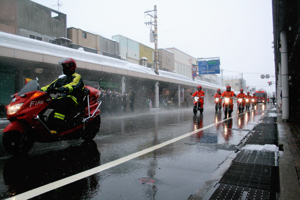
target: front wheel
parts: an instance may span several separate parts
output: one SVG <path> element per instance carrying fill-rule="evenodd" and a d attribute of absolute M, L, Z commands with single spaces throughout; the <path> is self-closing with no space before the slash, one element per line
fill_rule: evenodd
<path fill-rule="evenodd" d="M 197 108 L 198 107 L 194 106 L 193 111 L 194 115 L 198 114 L 197 113 Z"/>
<path fill-rule="evenodd" d="M 4 149 L 9 153 L 12 155 L 16 155 L 25 154 L 30 151 L 33 146 L 34 142 L 35 142 L 34 138 L 32 134 L 28 132 L 22 132 L 24 133 L 17 131 L 11 131 L 3 133 L 3 137 L 2 141 Z"/>
<path fill-rule="evenodd" d="M 86 141 L 93 140 L 96 135 L 99 131 L 101 122 L 101 118 L 99 114 L 98 116 L 93 119 L 87 126 L 84 131 L 82 135 L 82 139 Z"/>

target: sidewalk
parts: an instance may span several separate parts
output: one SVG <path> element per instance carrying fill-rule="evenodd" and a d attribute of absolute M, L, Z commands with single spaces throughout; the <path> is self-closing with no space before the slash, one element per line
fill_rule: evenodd
<path fill-rule="evenodd" d="M 253 130 L 244 147 L 239 152 L 228 169 L 223 175 L 219 182 L 208 192 L 204 199 L 269 199 L 292 200 L 300 200 L 300 188 L 299 184 L 300 168 L 300 125 L 293 123 L 282 123 L 279 115 L 278 117 L 275 109 L 271 109 L 264 115 L 257 126 Z"/>

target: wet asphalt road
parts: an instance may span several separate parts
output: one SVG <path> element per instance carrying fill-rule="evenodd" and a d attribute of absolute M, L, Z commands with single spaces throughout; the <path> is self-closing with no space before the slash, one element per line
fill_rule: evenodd
<path fill-rule="evenodd" d="M 191 108 L 169 109 L 162 109 L 124 114 L 120 113 L 115 115 L 103 114 L 100 131 L 93 142 L 87 143 L 80 140 L 64 141 L 47 144 L 36 143 L 27 156 L 12 157 L 5 152 L 2 146 L 2 129 L 0 129 L 1 142 L 0 149 L 0 200 L 29 191 L 39 187 L 67 177 L 71 180 L 71 176 L 105 164 L 111 167 L 104 170 L 99 170 L 79 180 L 65 186 L 59 187 L 38 196 L 30 194 L 35 199 L 188 199 L 191 194 L 205 195 L 208 190 L 227 168 L 234 157 L 239 146 L 244 139 L 258 122 L 265 108 L 259 104 L 256 110 L 239 115 L 234 111 L 233 118 L 224 121 L 224 113 L 214 113 L 214 106 L 206 106 L 203 116 L 194 116 Z M 110 166 L 111 162 L 171 140 L 187 133 L 191 133 L 181 139 L 164 146 L 140 155 L 115 165 Z M 216 124 L 207 128 L 210 124 Z"/>

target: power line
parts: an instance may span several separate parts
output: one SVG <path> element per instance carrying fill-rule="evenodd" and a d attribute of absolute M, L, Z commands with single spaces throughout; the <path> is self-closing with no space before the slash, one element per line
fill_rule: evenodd
<path fill-rule="evenodd" d="M 267 74 L 265 73 L 261 73 L 263 72 L 259 73 L 251 72 L 246 72 L 234 71 L 224 70 L 223 68 L 223 71 L 230 72 L 240 73 L 253 74 Z"/>

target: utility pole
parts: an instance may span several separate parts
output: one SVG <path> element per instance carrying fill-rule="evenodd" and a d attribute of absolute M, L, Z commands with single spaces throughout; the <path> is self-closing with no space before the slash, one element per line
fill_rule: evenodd
<path fill-rule="evenodd" d="M 157 26 L 157 8 L 155 4 L 154 9 L 154 34 L 155 50 L 155 59 L 156 69 L 155 73 L 158 74 L 158 41 Z"/>
<path fill-rule="evenodd" d="M 154 18 L 154 22 L 152 22 L 151 18 L 149 22 L 145 22 L 146 25 L 150 25 L 151 26 L 151 30 L 152 30 L 152 26 L 154 26 L 154 32 L 152 33 L 154 37 L 155 50 L 154 54 L 155 52 L 155 57 L 154 61 L 155 65 L 155 72 L 158 76 L 159 75 L 158 70 L 158 42 L 157 25 L 157 7 L 155 4 L 154 9 L 155 10 L 152 10 L 144 12 L 146 14 L 152 18 Z"/>
<path fill-rule="evenodd" d="M 221 85 L 223 88 L 223 69 L 221 69 Z"/>

